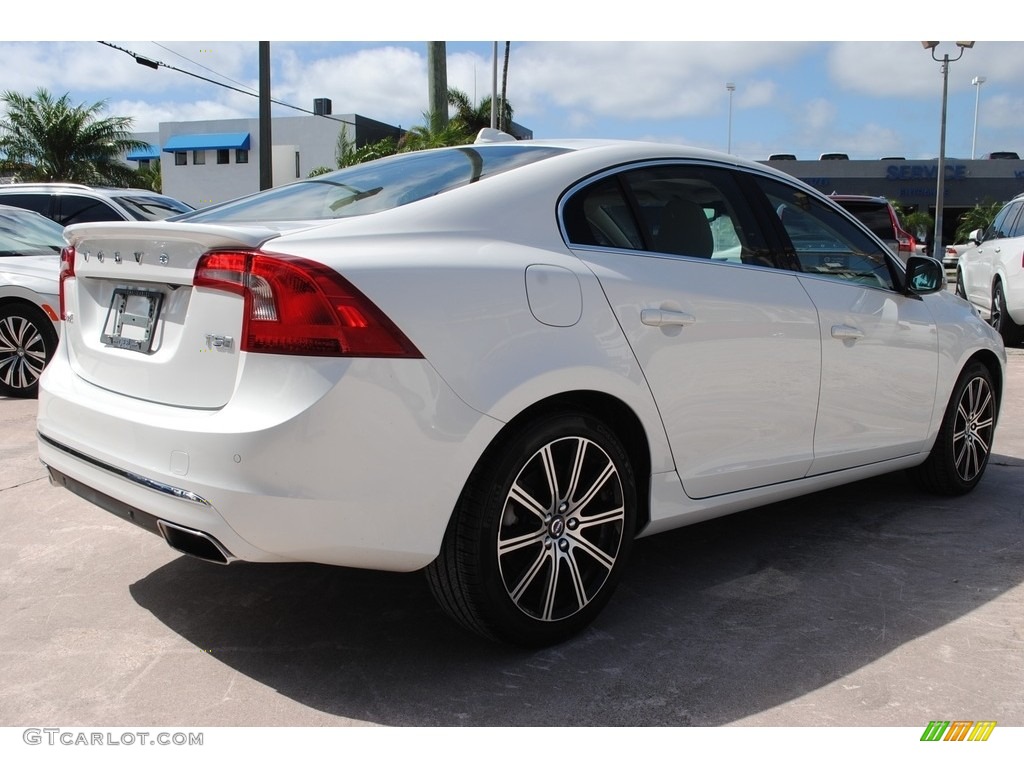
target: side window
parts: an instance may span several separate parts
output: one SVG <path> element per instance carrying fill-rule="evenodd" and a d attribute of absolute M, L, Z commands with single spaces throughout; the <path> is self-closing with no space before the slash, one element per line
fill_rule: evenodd
<path fill-rule="evenodd" d="M 51 195 L 48 193 L 35 194 L 27 193 L 16 193 L 14 194 L 7 194 L 0 196 L 0 204 L 23 208 L 34 211 L 48 217 L 50 216 L 50 205 Z"/>
<path fill-rule="evenodd" d="M 1021 205 L 1015 222 L 1012 226 L 1012 228 L 1008 227 L 1009 233 L 1008 237 L 1020 237 L 1024 236 L 1024 205 Z"/>
<path fill-rule="evenodd" d="M 729 262 L 773 266 L 769 251 L 730 172 L 707 166 L 658 164 L 630 170 L 601 180 L 575 193 L 563 206 L 563 218 L 569 242 L 576 244 L 627 249 Z"/>
<path fill-rule="evenodd" d="M 1010 232 L 1018 213 L 1022 207 L 1022 203 L 1018 202 L 1014 202 L 1007 205 L 1002 208 L 984 235 L 984 240 L 1002 239 L 1010 236 Z"/>
<path fill-rule="evenodd" d="M 74 195 L 66 194 L 58 196 L 59 208 L 58 222 L 66 226 L 72 224 L 79 223 L 123 220 L 123 216 L 119 215 L 111 206 L 101 200 Z"/>
<path fill-rule="evenodd" d="M 637 227 L 630 205 L 625 196 L 617 176 L 612 176 L 576 193 L 563 207 L 563 217 L 569 241 L 573 244 L 639 250 L 644 248 L 643 239 Z"/>
<path fill-rule="evenodd" d="M 802 190 L 765 178 L 758 178 L 757 182 L 766 196 L 790 242 L 792 250 L 802 272 L 879 288 L 893 289 L 895 285 L 889 261 L 883 250 L 855 224 L 840 213 L 830 208 Z"/>

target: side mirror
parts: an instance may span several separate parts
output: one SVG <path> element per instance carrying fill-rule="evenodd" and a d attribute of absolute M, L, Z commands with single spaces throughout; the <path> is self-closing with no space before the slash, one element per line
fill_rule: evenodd
<path fill-rule="evenodd" d="M 974 242 L 977 245 L 981 245 L 984 232 L 981 228 L 971 231 L 968 237 L 969 240 Z"/>
<path fill-rule="evenodd" d="M 940 262 L 929 257 L 915 255 L 908 259 L 906 267 L 906 281 L 905 292 L 909 295 L 924 295 L 937 292 L 942 289 L 945 281 L 944 268 Z"/>

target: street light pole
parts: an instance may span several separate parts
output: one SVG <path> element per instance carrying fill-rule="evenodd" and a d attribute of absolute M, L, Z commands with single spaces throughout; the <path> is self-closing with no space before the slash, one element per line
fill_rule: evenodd
<path fill-rule="evenodd" d="M 977 76 L 972 79 L 972 85 L 976 87 L 976 101 L 974 117 L 971 160 L 975 159 L 979 107 L 981 86 L 987 79 L 983 76 Z"/>
<path fill-rule="evenodd" d="M 944 252 L 942 236 L 943 226 L 944 183 L 945 177 L 945 151 L 949 64 L 959 60 L 963 55 L 966 49 L 973 47 L 974 41 L 957 41 L 960 52 L 956 58 L 952 59 L 945 53 L 941 59 L 936 56 L 935 50 L 939 43 L 935 41 L 922 41 L 922 46 L 930 52 L 934 61 L 942 63 L 943 85 L 940 131 L 940 145 L 937 172 L 936 200 L 935 209 L 935 227 L 931 254 L 941 259 Z"/>
<path fill-rule="evenodd" d="M 735 84 L 727 81 L 726 86 L 729 96 L 728 130 L 727 147 L 727 153 L 731 155 L 732 125 L 733 103 L 733 94 L 736 88 Z"/>

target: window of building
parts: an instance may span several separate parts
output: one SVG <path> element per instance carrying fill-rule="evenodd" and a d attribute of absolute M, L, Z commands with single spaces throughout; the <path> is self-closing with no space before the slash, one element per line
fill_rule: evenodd
<path fill-rule="evenodd" d="M 245 149 L 236 149 L 235 156 L 235 160 L 236 164 L 247 164 L 248 162 L 249 151 Z"/>
<path fill-rule="evenodd" d="M 175 166 L 183 166 L 187 165 L 187 152 L 181 151 L 175 151 L 174 156 Z"/>
<path fill-rule="evenodd" d="M 148 159 L 140 159 L 138 162 L 138 166 L 140 170 L 143 169 L 148 169 L 152 162 Z"/>
<path fill-rule="evenodd" d="M 217 164 L 229 164 L 229 149 L 217 149 Z"/>
<path fill-rule="evenodd" d="M 193 150 L 193 165 L 201 165 L 205 164 L 206 154 L 206 150 Z"/>

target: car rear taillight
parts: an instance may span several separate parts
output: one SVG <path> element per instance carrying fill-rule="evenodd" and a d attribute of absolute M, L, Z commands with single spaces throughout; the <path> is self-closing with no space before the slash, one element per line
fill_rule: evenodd
<path fill-rule="evenodd" d="M 64 246 L 61 252 L 59 271 L 59 307 L 61 320 L 67 320 L 67 315 L 65 306 L 65 298 L 66 290 L 65 283 L 67 279 L 75 276 L 75 251 L 74 246 Z"/>
<path fill-rule="evenodd" d="M 916 242 L 914 237 L 909 233 L 898 229 L 896 233 L 899 250 L 902 252 L 914 253 L 916 248 Z"/>
<path fill-rule="evenodd" d="M 198 262 L 193 282 L 196 287 L 230 292 L 244 297 L 244 312 L 240 349 L 251 352 L 322 356 L 420 358 L 421 354 L 403 333 L 365 296 L 335 271 L 321 264 L 294 256 L 270 255 L 255 251 L 212 251 L 203 255 Z"/>

